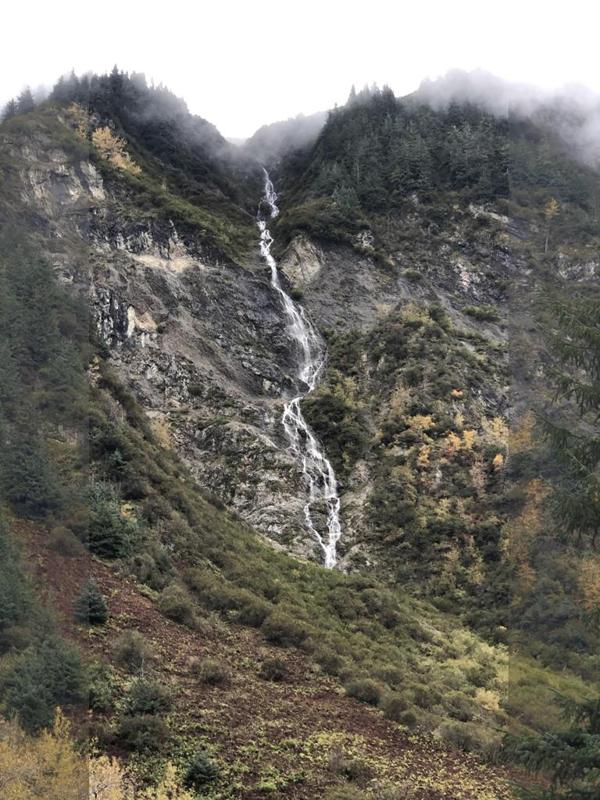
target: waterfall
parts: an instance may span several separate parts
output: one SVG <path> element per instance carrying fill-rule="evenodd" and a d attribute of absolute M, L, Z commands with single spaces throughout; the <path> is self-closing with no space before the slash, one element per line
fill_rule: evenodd
<path fill-rule="evenodd" d="M 264 201 L 269 210 L 268 217 L 259 208 L 258 223 L 260 234 L 260 252 L 271 271 L 271 285 L 280 297 L 287 320 L 289 334 L 296 344 L 300 356 L 297 373 L 300 393 L 285 402 L 282 418 L 283 426 L 291 447 L 299 462 L 308 488 L 308 497 L 304 507 L 304 515 L 307 528 L 320 545 L 324 556 L 324 563 L 327 568 L 333 568 L 337 562 L 337 543 L 341 535 L 340 502 L 334 470 L 322 447 L 304 419 L 300 403 L 316 386 L 325 362 L 325 352 L 322 340 L 301 306 L 297 305 L 282 287 L 276 262 L 271 253 L 273 239 L 268 228 L 268 219 L 273 219 L 278 215 L 277 196 L 268 174 L 265 169 Z M 325 512 L 327 530 L 320 532 L 315 524 L 314 508 L 321 508 Z"/>

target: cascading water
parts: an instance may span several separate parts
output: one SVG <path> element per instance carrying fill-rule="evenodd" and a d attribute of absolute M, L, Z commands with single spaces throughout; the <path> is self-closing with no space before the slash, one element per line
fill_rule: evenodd
<path fill-rule="evenodd" d="M 333 568 L 337 562 L 337 543 L 341 535 L 340 504 L 334 470 L 317 439 L 304 419 L 300 404 L 303 398 L 315 388 L 325 361 L 324 348 L 320 337 L 305 313 L 282 288 L 276 262 L 270 251 L 273 240 L 266 223 L 278 215 L 277 196 L 268 174 L 265 169 L 264 202 L 269 210 L 267 219 L 259 209 L 258 222 L 260 233 L 260 252 L 271 270 L 271 285 L 281 298 L 287 319 L 290 336 L 297 344 L 300 354 L 300 359 L 297 376 L 301 387 L 305 386 L 307 390 L 285 402 L 282 422 L 291 446 L 301 464 L 304 477 L 308 486 L 308 498 L 304 508 L 306 525 L 321 547 L 326 568 Z M 314 509 L 321 509 L 325 512 L 327 533 L 320 533 L 315 524 Z"/>

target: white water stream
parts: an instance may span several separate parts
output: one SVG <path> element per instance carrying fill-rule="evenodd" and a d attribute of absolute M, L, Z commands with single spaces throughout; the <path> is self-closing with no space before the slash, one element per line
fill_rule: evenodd
<path fill-rule="evenodd" d="M 334 470 L 317 439 L 304 419 L 300 405 L 302 399 L 312 391 L 316 386 L 325 362 L 325 355 L 322 340 L 301 307 L 297 305 L 281 286 L 277 264 L 270 252 L 273 240 L 268 228 L 268 220 L 278 216 L 277 196 L 268 174 L 265 169 L 264 200 L 269 209 L 268 219 L 259 209 L 258 222 L 260 233 L 260 252 L 271 270 L 271 285 L 279 295 L 288 321 L 288 330 L 291 337 L 296 343 L 300 354 L 297 376 L 302 392 L 285 403 L 282 422 L 292 449 L 299 460 L 308 489 L 308 498 L 304 508 L 305 521 L 308 529 L 318 542 L 324 554 L 324 563 L 327 568 L 333 568 L 337 562 L 337 543 L 341 535 L 340 504 Z M 326 531 L 319 532 L 315 522 L 315 510 L 322 510 L 326 518 Z"/>

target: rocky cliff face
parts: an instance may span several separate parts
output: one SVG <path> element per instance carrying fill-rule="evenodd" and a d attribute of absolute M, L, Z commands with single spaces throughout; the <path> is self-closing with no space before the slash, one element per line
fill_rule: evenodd
<path fill-rule="evenodd" d="M 87 288 L 94 325 L 117 372 L 141 401 L 160 436 L 182 454 L 202 486 L 277 543 L 305 555 L 319 555 L 304 527 L 302 511 L 306 491 L 298 465 L 287 447 L 281 424 L 282 398 L 293 391 L 296 355 L 285 329 L 284 317 L 256 248 L 238 265 L 206 243 L 201 231 L 179 228 L 175 222 L 138 213 L 131 205 L 126 188 L 85 152 L 58 148 L 51 137 L 43 134 L 4 140 L 18 166 L 21 198 L 29 215 L 41 221 L 39 232 L 46 240 L 61 278 Z M 439 234 L 432 236 L 417 203 L 414 212 L 390 223 L 406 238 L 383 265 L 374 258 L 368 231 L 358 235 L 355 247 L 320 243 L 305 236 L 295 237 L 281 255 L 281 271 L 319 328 L 326 333 L 352 332 L 365 336 L 398 308 L 409 303 L 441 305 L 459 328 L 502 343 L 506 332 L 502 321 L 503 285 L 515 270 L 506 241 L 509 220 L 475 207 L 446 219 Z M 370 523 L 365 508 L 372 486 L 372 463 L 361 457 L 342 481 L 343 552 L 368 552 Z M 505 388 L 492 380 L 486 398 L 473 400 L 485 406 L 481 414 L 497 415 L 506 408 Z M 478 321 L 464 311 L 466 307 L 486 305 L 500 310 L 494 320 Z M 369 426 L 376 430 L 381 408 L 370 410 Z"/>

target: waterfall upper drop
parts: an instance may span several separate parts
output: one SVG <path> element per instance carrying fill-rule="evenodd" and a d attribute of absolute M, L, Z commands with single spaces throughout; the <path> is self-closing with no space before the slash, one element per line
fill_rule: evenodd
<path fill-rule="evenodd" d="M 279 295 L 288 321 L 289 334 L 297 345 L 300 357 L 297 375 L 300 393 L 286 401 L 282 417 L 282 422 L 291 446 L 299 461 L 308 487 L 308 498 L 303 510 L 307 527 L 319 544 L 324 554 L 324 563 L 327 568 L 333 568 L 337 562 L 337 543 L 341 536 L 340 503 L 334 470 L 317 439 L 304 419 L 300 404 L 303 398 L 315 388 L 325 362 L 325 350 L 321 338 L 301 307 L 294 302 L 281 285 L 276 261 L 270 252 L 273 240 L 267 225 L 269 219 L 273 219 L 278 215 L 277 196 L 268 174 L 265 169 L 264 202 L 269 210 L 267 219 L 259 208 L 258 225 L 260 232 L 260 251 L 271 271 L 271 285 Z M 319 531 L 315 522 L 314 509 L 323 509 L 326 520 L 327 533 Z"/>

